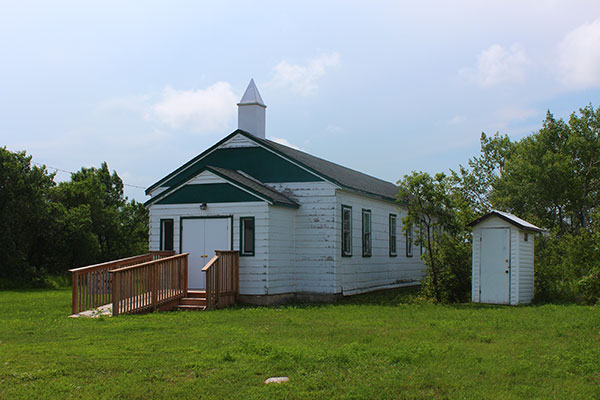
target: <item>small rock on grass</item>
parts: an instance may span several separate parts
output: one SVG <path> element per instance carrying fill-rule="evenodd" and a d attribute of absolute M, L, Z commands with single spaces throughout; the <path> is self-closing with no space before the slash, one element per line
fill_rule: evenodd
<path fill-rule="evenodd" d="M 275 383 L 282 383 L 287 382 L 289 381 L 289 377 L 271 377 L 267 379 L 266 379 L 264 383 L 266 384 Z"/>

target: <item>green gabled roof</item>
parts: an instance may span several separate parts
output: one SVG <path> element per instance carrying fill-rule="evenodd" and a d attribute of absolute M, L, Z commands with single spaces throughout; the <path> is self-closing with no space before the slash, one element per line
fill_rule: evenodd
<path fill-rule="evenodd" d="M 237 129 L 216 144 L 148 188 L 146 194 L 165 182 L 174 180 L 177 176 L 236 135 L 240 134 L 286 159 L 295 163 L 310 171 L 317 176 L 336 184 L 345 189 L 389 201 L 395 201 L 398 189 L 395 184 L 385 181 L 317 157 L 267 139 L 262 139 L 242 130 Z"/>
<path fill-rule="evenodd" d="M 265 185 L 261 182 L 251 177 L 238 172 L 211 166 L 204 166 L 198 173 L 205 171 L 209 171 L 229 182 L 238 185 L 255 196 L 272 204 L 296 208 L 300 206 L 298 203 L 279 192 Z M 173 186 L 144 203 L 144 206 L 148 206 L 164 199 L 181 189 L 181 185 Z"/>

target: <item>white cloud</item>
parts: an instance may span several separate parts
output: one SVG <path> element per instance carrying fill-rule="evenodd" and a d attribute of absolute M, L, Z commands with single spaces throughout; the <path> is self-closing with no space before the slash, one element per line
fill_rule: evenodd
<path fill-rule="evenodd" d="M 461 123 L 465 121 L 466 119 L 467 118 L 461 115 L 457 115 L 452 118 L 446 121 L 446 124 L 449 125 L 456 125 Z"/>
<path fill-rule="evenodd" d="M 273 137 L 272 137 L 269 139 L 275 142 L 292 148 L 298 150 L 302 150 L 300 147 L 295 145 L 291 143 L 287 140 L 283 138 Z"/>
<path fill-rule="evenodd" d="M 324 76 L 329 68 L 339 65 L 340 61 L 340 55 L 336 52 L 322 55 L 316 58 L 310 59 L 306 65 L 291 64 L 285 60 L 283 60 L 273 68 L 275 73 L 274 77 L 269 84 L 275 87 L 286 87 L 292 90 L 293 92 L 304 96 L 314 94 L 318 89 L 317 81 Z"/>
<path fill-rule="evenodd" d="M 534 109 L 529 109 L 514 107 L 506 107 L 499 110 L 495 113 L 496 117 L 502 121 L 506 122 L 523 120 L 541 113 Z"/>
<path fill-rule="evenodd" d="M 326 126 L 326 131 L 330 133 L 339 133 L 344 132 L 344 128 L 340 126 L 334 124 L 330 124 Z"/>
<path fill-rule="evenodd" d="M 558 64 L 560 80 L 566 85 L 573 88 L 580 89 L 600 86 L 600 17 L 591 23 L 582 25 L 569 32 L 557 46 L 558 54 Z"/>
<path fill-rule="evenodd" d="M 195 90 L 177 90 L 170 87 L 165 88 L 161 100 L 157 103 L 151 106 L 148 116 L 157 118 L 161 122 L 175 129 L 184 127 L 197 132 L 214 131 L 227 128 L 236 113 L 236 101 L 238 96 L 234 93 L 230 84 L 226 82 L 218 82 L 204 89 Z"/>
<path fill-rule="evenodd" d="M 467 68 L 460 71 L 461 75 L 474 82 L 481 87 L 489 87 L 504 84 L 522 81 L 525 77 L 525 68 L 529 64 L 529 60 L 525 52 L 520 46 L 516 44 L 507 49 L 498 44 L 494 44 L 486 49 L 482 50 L 478 57 L 476 68 Z"/>
<path fill-rule="evenodd" d="M 136 96 L 125 97 L 119 98 L 115 98 L 104 101 L 96 107 L 95 112 L 104 113 L 115 111 L 121 111 L 137 113 L 146 113 L 147 103 L 150 99 L 148 95 L 138 95 Z"/>

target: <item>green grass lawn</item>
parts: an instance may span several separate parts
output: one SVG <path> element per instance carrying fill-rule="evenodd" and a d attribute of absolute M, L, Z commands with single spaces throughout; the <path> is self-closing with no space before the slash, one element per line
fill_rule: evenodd
<path fill-rule="evenodd" d="M 68 319 L 71 295 L 69 290 L 0 291 L 0 399 L 69 398 L 176 398 L 187 399 L 210 398 L 282 398 L 521 399 L 544 398 L 569 399 L 600 399 L 600 311 L 598 307 L 548 305 L 535 307 L 502 307 L 469 305 L 445 306 L 426 304 L 405 304 L 406 292 L 391 292 L 356 297 L 334 305 L 292 306 L 264 308 L 242 307 L 210 312 L 171 312 L 97 319 Z M 290 383 L 265 385 L 262 381 L 271 376 L 290 376 Z"/>

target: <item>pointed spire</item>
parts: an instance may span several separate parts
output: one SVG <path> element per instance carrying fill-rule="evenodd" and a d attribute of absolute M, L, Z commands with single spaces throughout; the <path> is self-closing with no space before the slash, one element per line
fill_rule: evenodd
<path fill-rule="evenodd" d="M 243 96 L 238 104 L 238 128 L 254 135 L 260 138 L 265 138 L 266 112 L 266 106 L 263 101 L 253 79 L 252 78 Z"/>
<path fill-rule="evenodd" d="M 252 78 L 245 92 L 240 101 L 237 105 L 258 105 L 266 107 L 257 88 L 253 79 Z"/>

